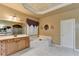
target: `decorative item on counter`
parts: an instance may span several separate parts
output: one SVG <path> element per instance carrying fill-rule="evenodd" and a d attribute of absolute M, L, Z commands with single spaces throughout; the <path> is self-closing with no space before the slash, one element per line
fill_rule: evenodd
<path fill-rule="evenodd" d="M 16 34 L 15 32 L 14 37 L 17 37 L 17 33 Z"/>

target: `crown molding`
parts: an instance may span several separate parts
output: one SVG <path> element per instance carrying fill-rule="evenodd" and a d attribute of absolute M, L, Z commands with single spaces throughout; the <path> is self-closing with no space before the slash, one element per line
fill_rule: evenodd
<path fill-rule="evenodd" d="M 44 11 L 36 11 L 27 4 L 23 4 L 24 8 L 29 10 L 33 13 L 38 15 L 42 15 L 47 13 L 58 9 L 69 5 L 73 3 L 64 3 L 57 6 L 53 7 L 52 7 Z"/>

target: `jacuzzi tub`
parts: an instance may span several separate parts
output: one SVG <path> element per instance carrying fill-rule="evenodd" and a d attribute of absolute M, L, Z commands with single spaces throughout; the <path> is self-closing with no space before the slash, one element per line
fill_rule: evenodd
<path fill-rule="evenodd" d="M 33 47 L 48 47 L 52 45 L 52 38 L 49 36 L 39 36 L 38 38 L 30 42 L 32 43 L 30 44 L 32 48 Z"/>

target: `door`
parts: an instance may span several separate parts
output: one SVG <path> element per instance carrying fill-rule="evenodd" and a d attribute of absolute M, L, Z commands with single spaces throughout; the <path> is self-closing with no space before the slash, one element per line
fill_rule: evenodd
<path fill-rule="evenodd" d="M 61 23 L 61 46 L 69 48 L 74 48 L 75 44 L 75 19 L 69 19 L 65 20 L 62 20 Z"/>

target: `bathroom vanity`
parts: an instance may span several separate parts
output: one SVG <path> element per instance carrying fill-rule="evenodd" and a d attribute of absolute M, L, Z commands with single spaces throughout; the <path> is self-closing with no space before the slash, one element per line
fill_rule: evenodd
<path fill-rule="evenodd" d="M 29 37 L 30 36 L 26 35 L 22 34 L 24 35 L 17 35 L 17 37 L 14 37 L 14 35 L 6 36 L 1 36 L 0 39 L 0 55 L 3 56 L 10 55 L 24 49 L 29 47 Z"/>

